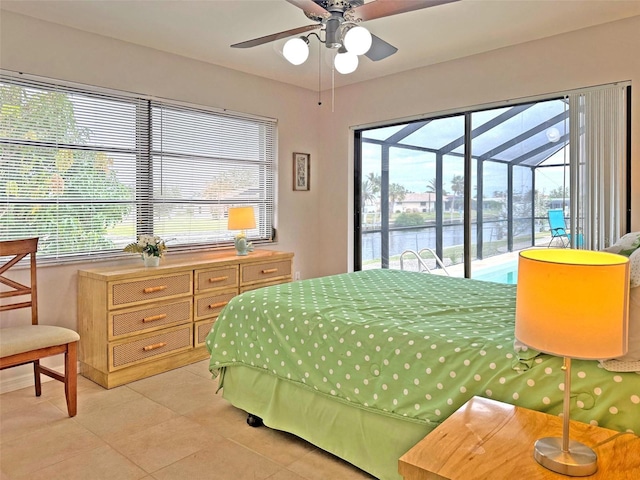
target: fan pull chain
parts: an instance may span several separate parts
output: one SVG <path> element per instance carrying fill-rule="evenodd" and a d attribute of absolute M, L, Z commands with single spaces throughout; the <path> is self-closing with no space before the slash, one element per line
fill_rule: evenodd
<path fill-rule="evenodd" d="M 321 75 L 322 53 L 322 45 L 319 41 L 318 44 L 318 106 L 322 106 L 321 89 Z"/>

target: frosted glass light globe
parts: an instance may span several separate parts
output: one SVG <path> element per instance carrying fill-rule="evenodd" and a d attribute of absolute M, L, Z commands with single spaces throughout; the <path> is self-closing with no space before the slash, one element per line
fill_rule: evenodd
<path fill-rule="evenodd" d="M 359 26 L 349 29 L 346 33 L 344 39 L 344 46 L 348 52 L 358 55 L 363 55 L 369 50 L 372 44 L 372 37 L 370 33 L 366 28 Z"/>
<path fill-rule="evenodd" d="M 344 53 L 338 53 L 335 57 L 334 61 L 334 65 L 337 71 L 342 74 L 348 74 L 353 72 L 357 69 L 358 63 L 358 56 L 350 52 Z"/>
<path fill-rule="evenodd" d="M 297 37 L 291 39 L 286 42 L 283 48 L 283 55 L 288 61 L 294 65 L 299 65 L 305 62 L 309 55 L 309 49 L 307 41 L 301 37 Z"/>
<path fill-rule="evenodd" d="M 551 142 L 555 143 L 556 142 L 560 139 L 560 133 L 558 129 L 554 127 L 550 127 L 552 128 L 547 129 L 546 133 L 547 139 Z"/>

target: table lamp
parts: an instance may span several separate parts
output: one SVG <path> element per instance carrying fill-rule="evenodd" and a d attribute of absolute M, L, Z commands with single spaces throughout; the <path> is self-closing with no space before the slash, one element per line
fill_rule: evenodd
<path fill-rule="evenodd" d="M 228 230 L 242 230 L 235 237 L 234 242 L 238 257 L 248 255 L 248 252 L 253 251 L 253 245 L 246 240 L 246 230 L 251 229 L 256 227 L 254 211 L 253 207 L 250 206 L 246 207 L 232 207 L 228 209 Z"/>
<path fill-rule="evenodd" d="M 534 446 L 534 457 L 539 464 L 557 473 L 572 476 L 589 476 L 597 471 L 597 456 L 592 449 L 581 443 L 569 440 L 571 359 L 606 359 L 623 355 L 627 350 L 628 335 L 629 279 L 628 259 L 620 255 L 603 252 L 569 249 L 533 249 L 520 252 L 519 259 L 516 301 L 515 338 L 532 348 L 548 354 L 564 357 L 563 369 L 565 374 L 564 389 L 562 438 L 548 437 L 537 440 Z"/>

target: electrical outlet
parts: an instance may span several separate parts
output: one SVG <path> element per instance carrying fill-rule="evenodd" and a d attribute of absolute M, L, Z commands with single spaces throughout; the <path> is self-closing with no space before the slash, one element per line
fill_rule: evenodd
<path fill-rule="evenodd" d="M 296 271 L 294 275 L 294 280 L 296 280 L 296 281 L 301 279 L 301 276 L 299 271 Z"/>

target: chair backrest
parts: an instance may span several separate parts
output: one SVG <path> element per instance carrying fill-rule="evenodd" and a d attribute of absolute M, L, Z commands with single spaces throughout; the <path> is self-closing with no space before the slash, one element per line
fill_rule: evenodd
<path fill-rule="evenodd" d="M 0 267 L 0 283 L 3 286 L 0 292 L 0 312 L 25 308 L 31 308 L 32 325 L 38 324 L 37 307 L 37 293 L 36 254 L 38 242 L 38 238 L 30 238 L 26 239 L 5 241 L 0 242 L 0 258 L 9 257 Z M 25 285 L 7 276 L 7 272 L 19 262 L 28 256 L 29 258 L 30 285 Z"/>
<path fill-rule="evenodd" d="M 549 227 L 552 231 L 554 230 L 561 229 L 565 231 L 561 232 L 564 234 L 566 231 L 566 224 L 563 209 L 549 209 L 548 212 Z"/>

